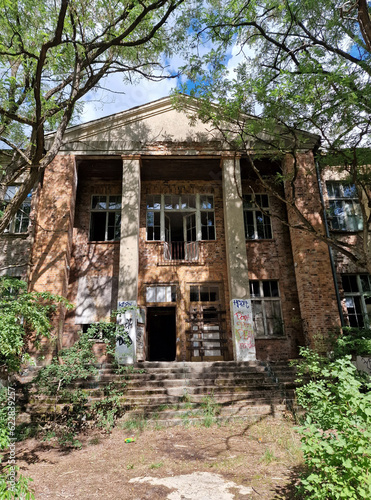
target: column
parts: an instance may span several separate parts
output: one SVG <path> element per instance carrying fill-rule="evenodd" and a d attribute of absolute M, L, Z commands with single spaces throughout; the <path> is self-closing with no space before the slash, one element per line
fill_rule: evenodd
<path fill-rule="evenodd" d="M 247 361 L 256 359 L 255 343 L 253 329 L 251 304 L 249 290 L 248 268 L 244 226 L 242 192 L 240 165 L 240 156 L 223 156 L 223 200 L 228 278 L 229 285 L 231 320 L 234 351 L 234 360 L 239 361 Z"/>
<path fill-rule="evenodd" d="M 118 297 L 118 308 L 123 307 L 133 307 L 137 306 L 138 286 L 139 252 L 139 225 L 140 203 L 140 155 L 123 156 L 122 195 L 121 220 L 120 255 Z M 118 318 L 118 322 L 125 325 L 127 331 L 128 331 L 131 343 L 129 347 L 117 344 L 116 349 L 116 356 L 120 363 L 125 364 L 133 363 L 136 359 L 136 314 L 135 310 L 129 310 Z"/>

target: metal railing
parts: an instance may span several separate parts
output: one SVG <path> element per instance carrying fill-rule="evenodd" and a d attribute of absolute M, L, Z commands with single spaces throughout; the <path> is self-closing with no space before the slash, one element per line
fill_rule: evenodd
<path fill-rule="evenodd" d="M 193 242 L 163 242 L 163 252 L 160 260 L 163 264 L 168 263 L 195 263 L 199 262 L 199 246 L 197 241 Z"/>

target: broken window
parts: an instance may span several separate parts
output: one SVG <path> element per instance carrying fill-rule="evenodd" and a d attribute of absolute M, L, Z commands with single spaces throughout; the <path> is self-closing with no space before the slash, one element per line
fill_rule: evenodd
<path fill-rule="evenodd" d="M 349 231 L 359 231 L 363 229 L 363 220 L 357 192 L 355 185 L 338 182 L 327 182 L 326 184 L 329 201 L 329 212 L 331 227 L 334 230 Z"/>
<path fill-rule="evenodd" d="M 11 221 L 6 231 L 8 233 L 18 234 L 27 232 L 30 222 L 31 201 L 32 193 L 31 191 L 27 197 L 22 203 L 16 214 Z M 6 206 L 13 198 L 17 192 L 20 187 L 16 185 L 8 186 L 4 198 L 4 202 Z"/>
<path fill-rule="evenodd" d="M 121 213 L 121 195 L 93 195 L 91 205 L 90 236 L 90 241 L 115 241 L 120 239 Z"/>
<path fill-rule="evenodd" d="M 281 336 L 284 334 L 281 310 L 281 303 L 279 295 L 278 281 L 274 280 L 250 280 L 250 291 L 255 337 L 260 338 L 264 338 L 272 336 Z"/>
<path fill-rule="evenodd" d="M 359 327 L 361 328 L 370 325 L 371 315 L 371 277 L 367 274 L 361 274 L 357 275 L 342 275 L 342 283 L 345 299 L 345 303 L 347 310 L 349 325 L 352 327 Z"/>
<path fill-rule="evenodd" d="M 270 211 L 269 206 L 269 200 L 268 195 L 260 194 L 253 195 L 251 193 L 243 196 L 244 223 L 245 229 L 245 239 L 272 239 L 272 234 L 271 219 L 269 215 Z"/>
<path fill-rule="evenodd" d="M 180 242 L 184 243 L 205 240 L 215 240 L 215 230 L 214 199 L 212 195 L 187 194 L 183 195 L 176 195 L 165 194 L 161 195 L 147 195 L 146 217 L 147 241 L 164 241 L 169 243 L 176 242 Z M 183 247 L 174 245 L 174 250 L 179 249 L 179 259 L 184 259 L 187 249 Z"/>

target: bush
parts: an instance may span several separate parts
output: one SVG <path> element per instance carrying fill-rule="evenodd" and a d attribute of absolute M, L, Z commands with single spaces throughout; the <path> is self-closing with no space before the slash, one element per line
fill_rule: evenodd
<path fill-rule="evenodd" d="M 306 348 L 302 348 L 301 354 L 305 360 L 298 367 L 300 380 L 306 380 L 305 384 L 297 390 L 298 403 L 306 410 L 304 423 L 299 430 L 308 473 L 301 480 L 300 490 L 306 499 L 321 500 L 344 499 L 371 499 L 371 389 L 370 380 L 366 385 L 366 393 L 361 392 L 362 383 L 354 366 L 351 362 L 351 357 L 347 356 L 331 361 Z"/>
<path fill-rule="evenodd" d="M 371 355 L 371 329 L 367 328 L 344 328 L 342 333 L 338 336 L 334 344 L 333 349 L 333 356 L 336 358 L 344 356 L 348 354 L 355 355 Z"/>
<path fill-rule="evenodd" d="M 37 346 L 42 337 L 49 337 L 51 326 L 50 319 L 51 315 L 56 309 L 58 303 L 62 304 L 69 309 L 70 304 L 62 297 L 46 292 L 27 292 L 27 287 L 26 283 L 14 278 L 0 277 L 0 366 L 10 372 L 18 372 L 22 362 L 28 358 L 26 350 L 29 339 Z"/>

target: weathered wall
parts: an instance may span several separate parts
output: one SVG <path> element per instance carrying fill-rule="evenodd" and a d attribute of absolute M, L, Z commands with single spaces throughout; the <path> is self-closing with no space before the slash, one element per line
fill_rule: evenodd
<path fill-rule="evenodd" d="M 101 178 L 79 178 L 76 202 L 76 213 L 73 230 L 73 242 L 70 277 L 68 291 L 68 298 L 77 308 L 68 313 L 64 329 L 63 346 L 71 346 L 76 339 L 77 332 L 81 330 L 82 325 L 102 320 L 108 320 L 110 311 L 117 308 L 117 295 L 119 268 L 119 256 L 120 246 L 119 241 L 109 242 L 89 242 L 89 231 L 91 198 L 92 194 L 110 195 L 121 194 L 121 180 L 105 180 Z"/>
<path fill-rule="evenodd" d="M 269 240 L 246 240 L 246 245 L 249 274 L 249 279 L 258 280 L 278 280 L 281 302 L 282 316 L 284 324 L 284 336 L 264 339 L 256 339 L 257 359 L 278 360 L 293 358 L 298 355 L 298 346 L 304 345 L 305 341 L 303 334 L 294 266 L 291 247 L 290 233 L 288 227 L 281 222 L 287 220 L 285 205 L 276 198 L 270 195 L 269 200 L 271 213 L 279 217 L 271 217 L 273 239 Z M 252 187 L 256 193 L 262 193 L 262 189 L 253 180 L 243 181 L 243 193 L 250 193 Z"/>
<path fill-rule="evenodd" d="M 290 231 L 297 287 L 304 333 L 313 347 L 316 341 L 316 336 L 327 336 L 328 332 L 336 330 L 340 325 L 329 255 L 328 246 L 320 240 L 314 238 L 309 232 L 295 229 L 291 227 Z M 295 192 L 297 204 L 302 212 L 314 226 L 324 232 L 322 213 L 319 191 L 314 164 L 313 152 L 298 154 L 298 169 L 295 184 Z M 291 225 L 297 224 L 299 221 L 297 216 L 292 210 L 288 209 L 288 219 Z M 293 168 L 292 160 L 288 157 L 285 163 L 286 172 L 291 172 Z M 286 197 L 290 200 L 291 194 L 289 184 L 285 185 Z"/>
<path fill-rule="evenodd" d="M 34 239 L 30 262 L 29 289 L 37 291 L 49 291 L 67 297 L 72 241 L 72 229 L 75 207 L 76 185 L 76 168 L 73 156 L 58 156 L 49 166 L 46 170 L 42 181 L 39 186 L 38 203 L 35 220 Z M 65 310 L 60 308 L 55 320 L 57 334 L 60 340 L 62 334 Z M 51 351 L 50 342 L 45 342 L 45 348 L 50 357 Z"/>
<path fill-rule="evenodd" d="M 185 333 L 190 308 L 189 289 L 189 284 L 218 283 L 226 306 L 226 318 L 228 337 L 229 360 L 233 354 L 229 314 L 229 299 L 226 260 L 222 188 L 221 181 L 208 182 L 200 181 L 195 182 L 189 181 L 147 181 L 142 183 L 140 221 L 140 231 L 139 290 L 139 305 L 146 306 L 145 292 L 147 284 L 176 284 L 178 300 L 177 305 L 177 336 L 180 340 L 177 344 L 177 360 L 187 360 Z M 174 265 L 158 265 L 159 258 L 162 247 L 162 242 L 146 242 L 146 194 L 161 194 L 159 193 L 170 194 L 214 194 L 216 241 L 202 241 L 200 247 L 200 264 Z"/>

